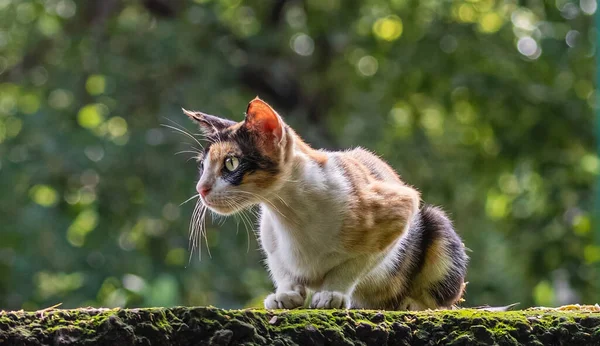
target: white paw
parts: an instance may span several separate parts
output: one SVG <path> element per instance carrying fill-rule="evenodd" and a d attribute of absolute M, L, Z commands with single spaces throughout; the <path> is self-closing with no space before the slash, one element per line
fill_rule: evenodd
<path fill-rule="evenodd" d="M 332 309 L 347 308 L 348 306 L 349 300 L 347 296 L 339 292 L 327 291 L 322 291 L 314 293 L 312 297 L 312 301 L 310 307 L 318 309 Z"/>
<path fill-rule="evenodd" d="M 287 292 L 273 293 L 267 296 L 264 302 L 265 309 L 292 309 L 297 308 L 303 306 L 305 299 L 301 294 L 295 291 L 289 291 Z"/>

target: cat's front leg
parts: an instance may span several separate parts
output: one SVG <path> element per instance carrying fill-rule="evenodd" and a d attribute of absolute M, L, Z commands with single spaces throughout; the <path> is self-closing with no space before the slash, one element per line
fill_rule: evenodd
<path fill-rule="evenodd" d="M 314 293 L 312 298 L 310 307 L 316 309 L 341 309 L 350 307 L 350 296 L 341 292 L 333 291 L 320 291 Z"/>
<path fill-rule="evenodd" d="M 301 307 L 304 305 L 306 298 L 306 288 L 302 285 L 297 285 L 285 284 L 278 287 L 275 293 L 269 294 L 264 301 L 264 305 L 266 309 L 292 309 Z"/>
<path fill-rule="evenodd" d="M 275 292 L 268 295 L 264 301 L 264 305 L 266 309 L 292 309 L 302 307 L 306 300 L 306 290 L 305 285 L 299 282 L 283 265 L 284 259 L 275 252 L 267 252 L 267 261 L 270 272 L 276 288 Z"/>
<path fill-rule="evenodd" d="M 306 299 L 306 289 L 304 284 L 300 283 L 288 269 L 290 266 L 285 267 L 286 257 L 280 254 L 281 250 L 276 238 L 271 217 L 268 215 L 263 214 L 261 218 L 260 235 L 261 245 L 265 251 L 268 268 L 276 288 L 275 292 L 268 295 L 264 301 L 264 305 L 266 309 L 292 309 L 304 306 Z"/>
<path fill-rule="evenodd" d="M 374 261 L 374 256 L 366 255 L 368 256 L 360 256 L 346 261 L 328 271 L 320 288 L 313 294 L 311 299 L 310 308 L 321 309 L 342 309 L 351 307 L 351 294 L 357 283 L 359 278 L 366 274 Z"/>

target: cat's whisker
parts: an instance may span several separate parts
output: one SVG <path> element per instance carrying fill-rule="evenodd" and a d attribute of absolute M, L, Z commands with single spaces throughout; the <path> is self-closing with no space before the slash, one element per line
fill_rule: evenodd
<path fill-rule="evenodd" d="M 202 253 L 202 241 L 203 223 L 202 223 L 204 215 L 206 211 L 206 207 L 204 206 L 203 206 L 196 217 L 196 229 L 195 240 L 196 246 L 198 250 L 199 261 L 201 261 Z"/>
<path fill-rule="evenodd" d="M 272 195 L 281 201 L 283 204 L 289 208 L 289 206 L 287 202 L 279 195 L 276 193 L 271 193 L 271 195 Z"/>
<path fill-rule="evenodd" d="M 250 232 L 249 228 L 252 229 L 253 229 L 252 224 L 252 222 L 249 217 L 246 213 L 246 210 L 241 210 L 240 215 L 245 222 L 244 222 L 247 235 L 247 253 L 249 253 L 250 245 Z"/>
<path fill-rule="evenodd" d="M 182 125 L 173 120 L 166 117 L 162 117 L 166 120 L 170 122 L 176 126 L 179 129 L 188 133 L 193 136 L 197 136 L 205 140 L 206 136 L 204 133 L 194 133 L 188 132 L 186 128 Z"/>
<path fill-rule="evenodd" d="M 193 231 L 192 227 L 195 213 L 196 213 L 196 207 L 195 207 L 190 221 L 188 241 L 189 241 L 188 250 L 188 251 L 191 250 L 193 235 L 192 231 Z"/>
<path fill-rule="evenodd" d="M 276 211 L 283 217 L 289 220 L 273 203 L 273 202 L 257 194 L 247 191 L 236 190 L 231 192 L 240 193 L 245 193 L 250 195 L 258 199 L 258 200 L 262 202 L 267 203 Z"/>
<path fill-rule="evenodd" d="M 203 212 L 205 211 L 205 207 L 204 206 L 199 209 L 199 210 L 195 218 L 195 222 L 194 243 L 195 247 L 198 251 L 198 260 L 201 261 L 202 257 L 202 249 L 201 245 L 202 241 L 201 235 L 202 231 L 202 225 L 201 221 Z"/>
<path fill-rule="evenodd" d="M 299 180 L 293 180 L 289 179 L 279 178 L 279 180 L 287 182 L 298 183 L 301 181 Z"/>
<path fill-rule="evenodd" d="M 204 148 L 204 146 L 192 135 L 188 132 L 178 128 L 165 124 L 159 124 L 164 127 L 169 128 L 178 132 L 194 140 L 200 147 Z"/>
<path fill-rule="evenodd" d="M 193 243 L 195 231 L 196 228 L 195 223 L 197 215 L 198 214 L 201 207 L 201 202 L 200 204 L 198 200 L 194 208 L 194 209 L 190 223 L 190 233 L 189 238 L 191 249 L 193 252 L 193 247 L 194 243 Z"/>
<path fill-rule="evenodd" d="M 212 220 L 215 222 L 218 222 L 219 226 L 222 226 L 226 220 L 227 219 L 226 216 L 222 215 L 219 214 L 211 210 L 210 211 Z"/>
<path fill-rule="evenodd" d="M 235 220 L 236 222 L 236 237 L 239 233 L 240 218 L 239 220 L 236 216 Z"/>
<path fill-rule="evenodd" d="M 199 237 L 200 221 L 200 216 L 203 208 L 199 208 L 197 212 L 194 215 L 194 229 L 192 243 L 192 253 L 189 255 L 192 256 L 195 249 L 198 249 L 199 253 L 199 261 L 201 261 L 201 248 L 199 244 L 199 240 L 201 240 L 200 235 Z"/>
<path fill-rule="evenodd" d="M 202 232 L 201 232 L 204 238 L 206 245 L 208 255 L 211 260 L 212 258 L 212 256 L 210 251 L 209 244 L 207 238 L 206 223 L 205 218 L 206 220 L 206 210 L 209 208 L 205 208 L 202 215 L 202 223 L 203 227 L 202 228 Z"/>
<path fill-rule="evenodd" d="M 242 212 L 242 213 L 248 221 L 250 229 L 246 228 L 247 236 L 247 253 L 249 253 L 250 247 L 250 234 L 251 232 L 254 236 L 257 242 L 258 242 L 258 239 L 256 239 L 256 233 L 254 232 L 254 228 L 250 219 L 250 215 L 249 217 L 245 212 L 247 211 Z"/>
<path fill-rule="evenodd" d="M 240 218 L 244 224 L 245 229 L 247 234 L 247 253 L 249 253 L 250 245 L 250 233 L 249 228 L 252 229 L 252 223 L 250 219 L 247 214 L 245 214 L 246 211 L 240 203 L 234 200 L 228 200 L 230 201 L 225 201 L 229 206 L 235 209 L 238 209 Z"/>
<path fill-rule="evenodd" d="M 179 206 L 181 206 L 190 201 L 194 199 L 195 198 L 197 198 L 201 195 L 197 194 L 196 194 L 180 204 Z"/>
<path fill-rule="evenodd" d="M 197 228 L 196 224 L 198 220 L 197 221 L 197 217 L 199 213 L 203 206 L 199 199 L 194 208 L 194 209 L 190 223 L 189 236 L 190 258 L 189 256 L 188 266 L 191 262 L 191 258 L 192 260 L 194 250 L 197 244 L 196 237 L 196 232 Z"/>
<path fill-rule="evenodd" d="M 200 155 L 203 153 L 192 150 L 182 150 L 184 151 L 180 151 L 173 154 L 175 155 L 179 155 L 185 153 L 190 153 L 198 155 Z"/>
<path fill-rule="evenodd" d="M 204 150 L 203 148 L 199 148 L 193 145 L 195 144 L 188 142 L 180 142 L 180 144 L 184 144 L 186 145 L 196 153 L 200 156 L 202 155 Z"/>
<path fill-rule="evenodd" d="M 164 116 L 163 117 L 164 119 L 170 122 L 175 125 L 179 128 L 185 131 L 185 127 L 182 125 L 171 119 Z"/>

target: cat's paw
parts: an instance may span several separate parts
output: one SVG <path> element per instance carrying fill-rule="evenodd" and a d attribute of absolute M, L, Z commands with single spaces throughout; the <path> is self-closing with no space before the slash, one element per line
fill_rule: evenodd
<path fill-rule="evenodd" d="M 292 309 L 300 307 L 304 305 L 305 298 L 299 292 L 293 291 L 289 291 L 287 292 L 273 293 L 267 296 L 264 302 L 265 309 Z"/>
<path fill-rule="evenodd" d="M 349 297 L 339 292 L 329 291 L 321 291 L 313 294 L 312 299 L 310 306 L 311 308 L 322 309 L 334 309 L 347 308 L 349 304 Z"/>

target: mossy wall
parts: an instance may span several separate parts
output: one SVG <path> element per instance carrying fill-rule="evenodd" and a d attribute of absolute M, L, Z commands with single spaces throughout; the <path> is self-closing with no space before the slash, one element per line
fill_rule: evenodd
<path fill-rule="evenodd" d="M 225 310 L 209 307 L 193 308 L 177 307 L 172 308 L 124 309 L 90 309 L 56 310 L 32 312 L 0 312 L 0 345 L 248 345 L 441 345 L 600 345 L 600 313 L 576 311 L 534 310 L 504 312 L 493 312 L 465 309 L 449 311 L 407 312 L 385 312 L 354 310 L 325 311 L 321 310 L 268 311 L 262 310 Z"/>

